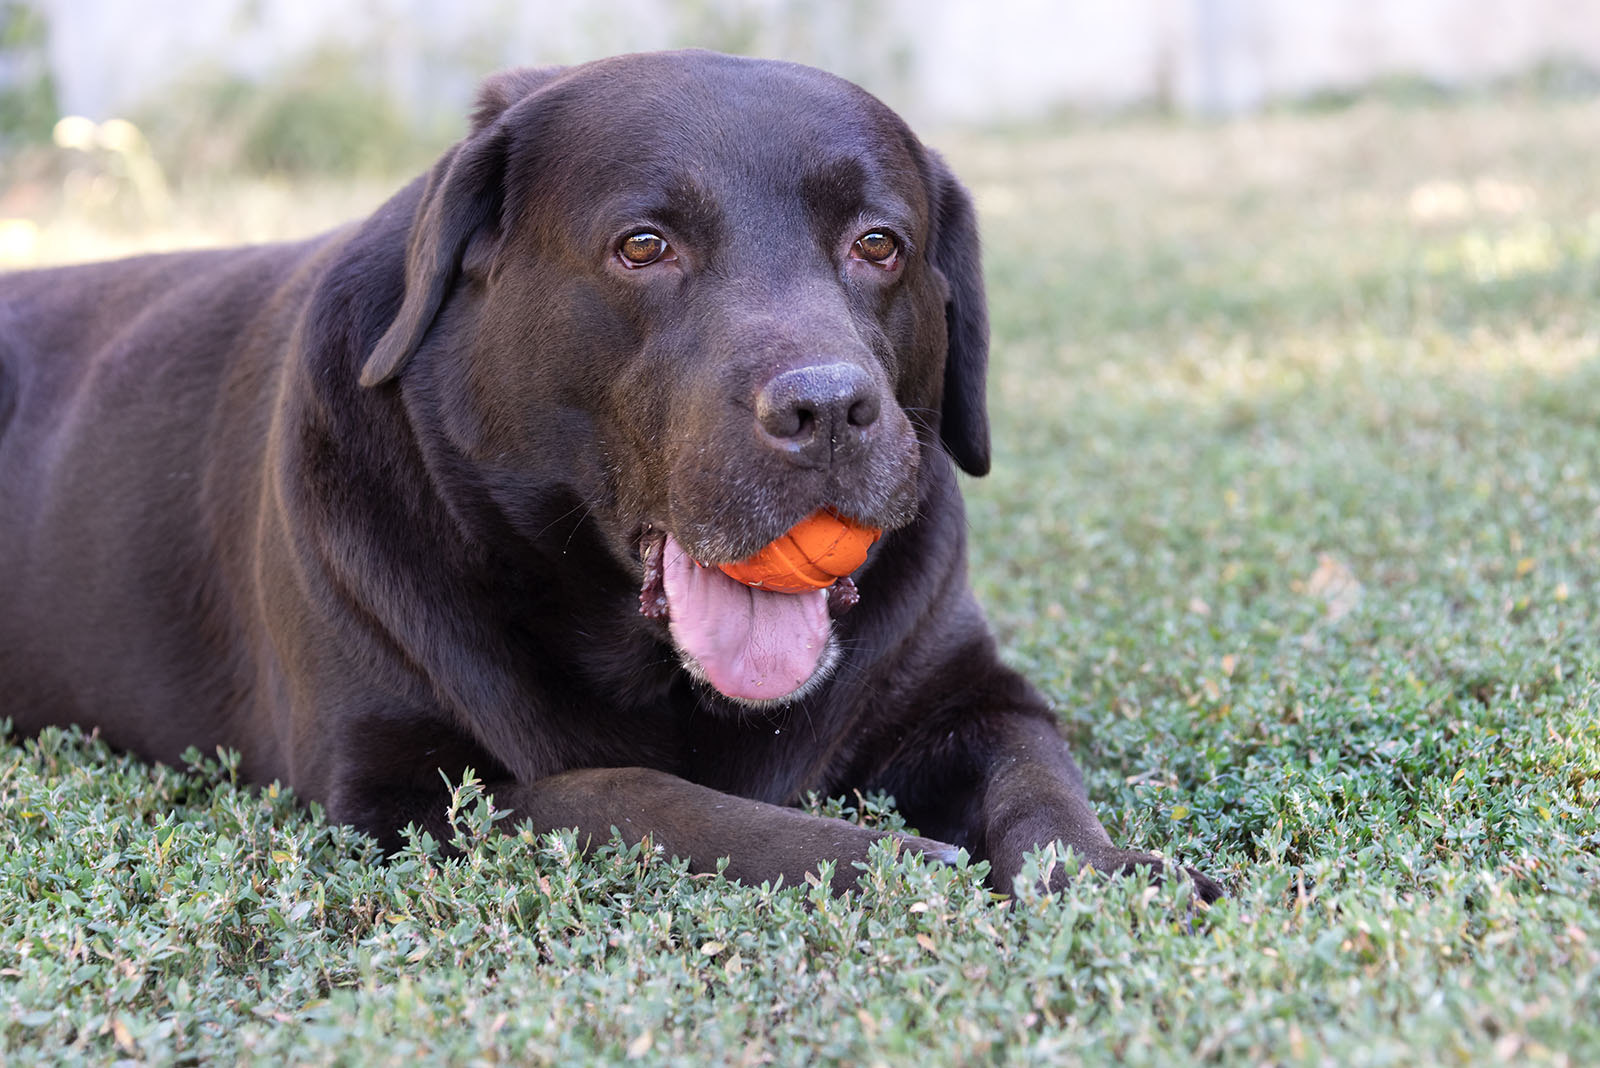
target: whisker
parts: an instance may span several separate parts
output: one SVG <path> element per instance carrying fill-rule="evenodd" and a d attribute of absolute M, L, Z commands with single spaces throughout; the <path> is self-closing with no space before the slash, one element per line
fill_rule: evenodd
<path fill-rule="evenodd" d="M 585 521 L 593 514 L 593 506 L 585 502 L 583 513 L 579 518 L 578 522 L 574 524 L 573 528 L 563 546 L 563 552 L 570 547 L 572 542 Z M 571 514 L 570 510 L 567 514 Z"/>
<path fill-rule="evenodd" d="M 576 512 L 583 510 L 585 514 L 582 518 L 587 518 L 592 511 L 592 506 L 589 501 L 581 500 L 577 504 L 553 519 L 533 535 L 535 540 L 541 537 L 552 528 Z"/>

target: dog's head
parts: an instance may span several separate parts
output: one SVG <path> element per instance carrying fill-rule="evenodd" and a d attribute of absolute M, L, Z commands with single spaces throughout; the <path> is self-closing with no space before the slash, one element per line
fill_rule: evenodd
<path fill-rule="evenodd" d="M 561 485 L 584 504 L 620 559 L 637 568 L 640 548 L 659 557 L 673 640 L 686 667 L 727 695 L 750 704 L 790 699 L 825 675 L 831 655 L 826 595 L 752 591 L 703 566 L 743 559 L 821 507 L 892 532 L 918 515 L 918 469 L 942 448 L 968 473 L 984 474 L 990 461 L 984 383 L 988 336 L 972 203 L 941 162 L 878 100 L 836 77 L 794 65 L 691 52 L 620 57 L 579 67 L 503 74 L 485 85 L 473 132 L 431 172 L 411 229 L 403 301 L 361 370 L 363 386 L 405 390 L 408 406 L 449 443 L 454 467 L 478 477 L 514 529 L 532 500 Z"/>

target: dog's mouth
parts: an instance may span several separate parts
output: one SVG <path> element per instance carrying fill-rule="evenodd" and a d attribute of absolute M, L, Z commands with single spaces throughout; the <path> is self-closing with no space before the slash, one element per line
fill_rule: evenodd
<path fill-rule="evenodd" d="M 648 617 L 668 621 L 671 638 L 687 671 L 731 700 L 753 706 L 780 704 L 798 699 L 826 679 L 837 658 L 837 647 L 832 638 L 831 618 L 848 610 L 859 596 L 849 579 L 842 579 L 830 588 L 795 594 L 756 589 L 732 579 L 716 567 L 699 563 L 669 532 L 647 529 L 640 542 L 643 577 L 640 598 L 641 612 Z"/>

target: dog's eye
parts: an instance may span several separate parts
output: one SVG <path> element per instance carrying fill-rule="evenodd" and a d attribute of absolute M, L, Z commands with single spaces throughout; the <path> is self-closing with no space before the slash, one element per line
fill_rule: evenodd
<path fill-rule="evenodd" d="M 617 253 L 627 267 L 645 267 L 660 260 L 667 254 L 669 247 L 665 239 L 653 232 L 641 231 L 624 239 Z"/>
<path fill-rule="evenodd" d="M 892 268 L 895 264 L 899 251 L 899 244 L 894 236 L 884 231 L 873 230 L 863 235 L 855 241 L 851 255 L 871 262 L 881 267 Z"/>

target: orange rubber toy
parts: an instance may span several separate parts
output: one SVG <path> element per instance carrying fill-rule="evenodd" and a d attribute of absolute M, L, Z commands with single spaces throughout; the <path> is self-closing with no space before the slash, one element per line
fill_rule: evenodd
<path fill-rule="evenodd" d="M 831 586 L 837 579 L 851 574 L 865 561 L 869 548 L 881 535 L 881 530 L 856 524 L 828 510 L 821 510 L 808 517 L 749 558 L 721 566 L 722 571 L 739 582 L 761 589 L 786 593 L 802 593 Z"/>

